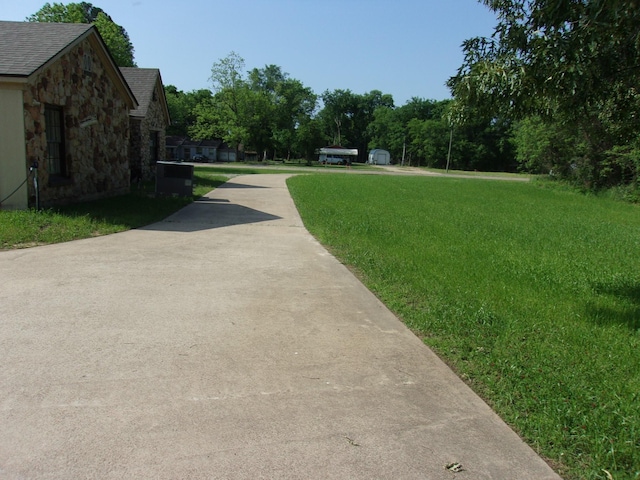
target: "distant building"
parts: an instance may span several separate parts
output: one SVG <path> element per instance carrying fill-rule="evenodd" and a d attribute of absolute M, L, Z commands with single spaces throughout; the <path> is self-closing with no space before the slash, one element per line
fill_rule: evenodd
<path fill-rule="evenodd" d="M 379 165 L 391 165 L 391 157 L 389 152 L 385 150 L 381 149 L 375 149 L 370 151 L 368 158 L 368 164 Z"/>
<path fill-rule="evenodd" d="M 236 151 L 230 147 L 220 139 L 194 140 L 184 136 L 166 136 L 166 159 L 173 161 L 184 161 L 215 162 L 232 162 L 236 161 Z"/>

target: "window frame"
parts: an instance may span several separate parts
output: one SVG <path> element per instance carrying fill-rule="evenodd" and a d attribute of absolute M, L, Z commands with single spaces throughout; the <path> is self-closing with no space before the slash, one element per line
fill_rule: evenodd
<path fill-rule="evenodd" d="M 64 121 L 64 110 L 62 106 L 46 104 L 44 113 L 45 121 L 46 150 L 45 154 L 47 162 L 47 170 L 49 174 L 50 182 L 58 180 L 68 179 L 68 170 L 66 162 L 65 128 Z"/>

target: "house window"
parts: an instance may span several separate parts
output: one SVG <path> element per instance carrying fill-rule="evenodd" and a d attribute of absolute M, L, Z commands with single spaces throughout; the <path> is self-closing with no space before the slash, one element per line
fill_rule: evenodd
<path fill-rule="evenodd" d="M 159 131 L 150 131 L 150 140 L 149 144 L 150 152 L 150 163 L 156 163 L 159 159 Z"/>
<path fill-rule="evenodd" d="M 61 107 L 51 106 L 47 105 L 45 108 L 45 122 L 47 145 L 47 159 L 48 171 L 51 176 L 63 177 L 67 176 L 66 165 L 64 160 L 65 158 L 63 120 L 63 111 Z"/>
<path fill-rule="evenodd" d="M 91 73 L 92 71 L 92 58 L 90 54 L 85 53 L 83 56 L 83 69 L 85 73 Z"/>

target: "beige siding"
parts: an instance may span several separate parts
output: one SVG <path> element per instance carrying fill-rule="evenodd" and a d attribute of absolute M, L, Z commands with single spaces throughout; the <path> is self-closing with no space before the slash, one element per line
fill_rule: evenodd
<path fill-rule="evenodd" d="M 23 93 L 20 87 L 8 88 L 4 85 L 0 85 L 0 132 L 0 202 L 25 181 L 28 171 L 25 162 L 26 153 L 25 148 L 24 116 L 23 107 Z M 13 195 L 0 205 L 1 209 L 25 209 L 28 205 L 28 188 L 26 183 Z"/>

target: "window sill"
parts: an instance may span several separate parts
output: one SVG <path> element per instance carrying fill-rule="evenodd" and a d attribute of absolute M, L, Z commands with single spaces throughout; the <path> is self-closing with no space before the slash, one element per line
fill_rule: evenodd
<path fill-rule="evenodd" d="M 74 184 L 73 183 L 72 179 L 68 177 L 57 176 L 55 175 L 50 175 L 48 185 L 51 187 L 61 187 L 66 186 Z"/>

